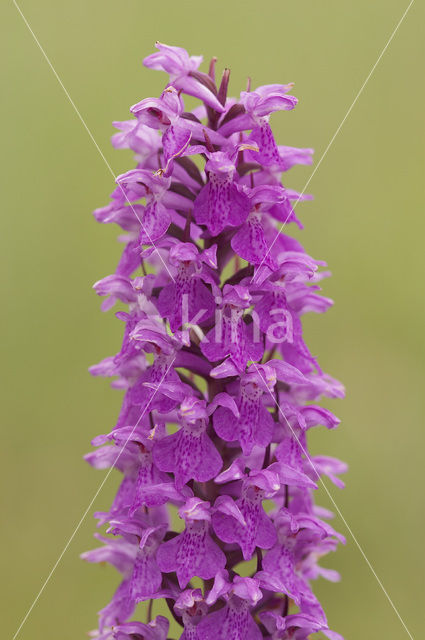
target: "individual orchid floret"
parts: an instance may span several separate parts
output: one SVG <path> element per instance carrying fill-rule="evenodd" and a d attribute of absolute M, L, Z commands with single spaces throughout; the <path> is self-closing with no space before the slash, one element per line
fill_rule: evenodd
<path fill-rule="evenodd" d="M 298 202 L 313 199 L 309 194 L 301 194 L 296 191 L 282 187 L 279 179 L 279 184 L 275 185 L 269 185 L 270 195 L 272 195 L 271 201 L 267 209 L 269 216 L 280 223 L 285 226 L 294 222 L 298 227 L 299 229 L 303 229 L 304 227 L 301 221 L 295 214 L 295 206 Z M 257 186 L 261 186 L 258 184 L 261 180 L 257 178 Z M 266 205 L 267 199 L 267 195 L 264 204 Z M 262 188 L 266 188 L 264 184 Z"/>
<path fill-rule="evenodd" d="M 305 472 L 310 475 L 314 474 L 317 477 L 326 475 L 334 485 L 341 489 L 345 487 L 344 481 L 339 478 L 339 475 L 347 472 L 348 466 L 338 459 L 327 456 L 313 456 L 312 461 L 313 465 L 305 465 Z"/>
<path fill-rule="evenodd" d="M 167 474 L 159 470 L 152 460 L 152 447 L 165 436 L 165 430 L 162 425 L 157 425 L 146 434 L 144 430 L 139 435 L 139 430 L 132 427 L 121 428 L 113 432 L 117 442 L 130 438 L 132 442 L 136 443 L 139 449 L 137 454 L 138 466 L 137 476 L 129 491 L 129 514 L 133 515 L 140 507 L 156 507 L 171 501 L 178 504 L 185 500 L 185 495 L 175 489 L 175 485 Z"/>
<path fill-rule="evenodd" d="M 318 567 L 317 562 L 320 556 L 320 548 L 324 545 L 328 547 L 326 552 L 335 547 L 336 539 L 345 542 L 344 538 L 326 523 L 313 516 L 300 515 L 294 516 L 284 508 L 276 515 L 275 524 L 277 532 L 277 541 L 273 548 L 264 556 L 262 565 L 263 569 L 256 574 L 261 586 L 267 589 L 278 590 L 284 593 L 300 607 L 303 597 L 310 592 L 307 580 L 320 575 L 332 581 L 338 580 L 338 576 L 335 572 Z"/>
<path fill-rule="evenodd" d="M 153 452 L 154 460 L 159 470 L 173 472 L 177 489 L 181 489 L 191 478 L 199 482 L 205 482 L 215 477 L 220 471 L 222 464 L 222 459 L 207 432 L 208 426 L 208 417 L 206 409 L 206 401 L 187 396 L 180 405 L 179 415 L 180 429 L 175 433 L 164 438 L 155 445 Z"/>
<path fill-rule="evenodd" d="M 271 216 L 281 221 L 288 222 L 292 214 L 292 210 L 287 192 L 283 187 L 271 185 L 261 185 L 250 189 L 248 193 L 250 205 L 250 212 L 246 220 L 232 237 L 231 245 L 237 255 L 256 266 L 276 272 L 279 264 L 283 248 L 281 240 L 276 240 L 275 228 L 270 221 Z M 257 274 L 253 280 L 258 283 L 259 279 Z"/>
<path fill-rule="evenodd" d="M 169 262 L 174 272 L 174 281 L 163 287 L 158 298 L 158 309 L 161 315 L 169 320 L 171 329 L 174 333 L 184 324 L 201 324 L 210 318 L 215 312 L 216 307 L 214 297 L 211 291 L 202 280 L 212 280 L 208 270 L 217 266 L 214 247 L 200 254 L 194 243 L 176 243 L 169 251 Z"/>
<path fill-rule="evenodd" d="M 98 563 L 108 563 L 115 567 L 123 576 L 130 577 L 133 570 L 133 566 L 137 553 L 137 547 L 133 544 L 121 538 L 108 538 L 99 534 L 95 534 L 95 537 L 103 543 L 103 545 L 91 551 L 83 553 L 80 557 L 87 562 Z"/>
<path fill-rule="evenodd" d="M 253 91 L 241 92 L 240 101 L 247 113 L 258 119 L 269 116 L 271 113 L 283 110 L 292 110 L 296 105 L 298 101 L 294 96 L 288 95 L 288 91 L 294 87 L 293 82 L 286 85 L 273 84 L 271 85 L 265 85 L 258 87 Z"/>
<path fill-rule="evenodd" d="M 181 616 L 184 629 L 184 633 L 180 636 L 180 640 L 201 640 L 201 638 L 198 634 L 198 625 L 208 610 L 208 606 L 203 597 L 201 589 L 188 589 L 183 591 L 176 601 L 174 607 L 175 612 Z"/>
<path fill-rule="evenodd" d="M 160 99 L 151 98 L 145 99 L 133 106 L 130 110 L 138 119 L 141 123 L 152 128 L 161 130 L 163 131 L 162 142 L 162 149 L 164 164 L 162 171 L 165 176 L 171 175 L 173 167 L 173 160 L 183 154 L 188 147 L 192 135 L 190 130 L 180 117 L 183 111 L 183 105 L 177 91 L 174 87 L 168 86 L 164 91 Z"/>
<path fill-rule="evenodd" d="M 155 169 L 158 155 L 161 148 L 161 140 L 156 131 L 140 123 L 134 119 L 123 121 L 114 121 L 113 126 L 120 132 L 113 135 L 111 139 L 112 146 L 117 149 L 130 149 L 135 152 L 137 161 L 141 164 L 148 166 L 155 162 Z"/>
<path fill-rule="evenodd" d="M 210 523 L 211 519 L 210 504 L 197 498 L 190 498 L 179 511 L 179 516 L 185 520 L 185 531 L 160 546 L 158 553 L 158 565 L 162 572 L 167 573 L 175 571 L 181 588 L 185 587 L 191 578 L 195 576 L 205 579 L 213 578 L 219 569 L 224 569 L 226 558 L 223 552 L 213 540 L 210 534 Z"/>
<path fill-rule="evenodd" d="M 262 505 L 263 500 L 272 495 L 281 487 L 278 476 L 272 471 L 265 470 L 256 472 L 251 472 L 249 476 L 243 479 L 241 491 L 241 497 L 235 502 L 243 519 L 243 525 L 239 518 L 217 511 L 213 514 L 213 523 L 214 531 L 220 539 L 227 543 L 237 543 L 241 548 L 245 560 L 249 560 L 252 556 L 256 547 L 263 549 L 269 549 L 274 545 L 276 538 L 276 532 L 272 522 L 265 512 Z"/>
<path fill-rule="evenodd" d="M 129 335 L 129 346 L 125 345 L 125 349 L 130 349 L 136 345 L 139 350 L 155 354 L 152 364 L 146 368 L 128 389 L 125 395 L 117 426 L 126 426 L 132 423 L 136 411 L 139 419 L 144 411 L 157 409 L 165 413 L 175 407 L 177 403 L 163 394 L 160 390 L 147 385 L 147 383 L 154 384 L 160 381 L 178 382 L 179 378 L 176 372 L 172 367 L 179 346 L 178 341 L 167 334 L 162 325 L 155 321 L 143 319 L 136 324 Z"/>
<path fill-rule="evenodd" d="M 118 237 L 124 248 L 114 272 L 94 284 L 104 311 L 121 306 L 115 314 L 124 329 L 121 350 L 90 368 L 91 375 L 112 378 L 111 387 L 124 393 L 120 413 L 91 443 L 96 449 L 85 458 L 97 470 L 116 468 L 121 480 L 109 510 L 94 513 L 100 527 L 106 526 L 106 532 L 95 536 L 101 546 L 82 555 L 89 562 L 109 563 L 120 574 L 120 583 L 109 603 L 99 613 L 97 640 L 168 640 L 171 616 L 180 627 L 180 640 L 305 640 L 317 632 L 332 640 L 343 640 L 330 627 L 312 585 L 319 577 L 336 583 L 340 574 L 326 566 L 325 556 L 346 540 L 327 522 L 334 514 L 314 501 L 316 490 L 323 479 L 342 489 L 346 465 L 333 457 L 309 452 L 309 429 L 322 425 L 331 432 L 340 422 L 333 413 L 319 405 L 320 398 L 342 398 L 344 386 L 322 370 L 304 340 L 302 317 L 306 312 L 324 313 L 332 304 L 318 286 L 330 275 L 324 262 L 310 257 L 290 232 L 292 221 L 302 230 L 302 221 L 295 214 L 296 204 L 312 197 L 281 184 L 283 174 L 293 166 L 311 164 L 313 150 L 277 145 L 270 124 L 271 114 L 293 110 L 298 100 L 289 94 L 292 85 L 271 84 L 243 91 L 237 99 L 228 95 L 230 70 L 226 68 L 216 85 L 215 57 L 206 72 L 199 70 L 203 58 L 189 55 L 183 48 L 156 43 L 157 51 L 143 60 L 146 67 L 167 72 L 169 80 L 159 97 L 144 98 L 131 107 L 133 120 L 115 123 L 114 147 L 133 150 L 136 166 L 118 177 L 109 204 L 93 213 L 100 223 L 116 223 L 125 234 Z M 170 615 L 151 618 L 157 603 Z M 189 112 L 186 95 L 201 101 Z M 138 603 L 145 603 L 146 620 L 140 622 Z"/>
<path fill-rule="evenodd" d="M 221 151 L 211 153 L 207 152 L 208 160 L 205 167 L 209 179 L 205 186 L 200 191 L 194 203 L 194 216 L 197 223 L 206 226 L 212 236 L 218 236 L 227 226 L 236 227 L 243 223 L 249 213 L 250 205 L 247 195 L 239 189 L 235 180 L 236 166 L 228 154 Z"/>
<path fill-rule="evenodd" d="M 157 616 L 155 619 L 146 624 L 136 621 L 125 623 L 121 625 L 115 626 L 110 637 L 110 640 L 134 640 L 134 638 L 142 638 L 145 640 L 166 640 L 168 634 L 169 622 L 164 616 Z"/>
<path fill-rule="evenodd" d="M 266 365 L 259 365 L 263 373 L 262 377 L 251 364 L 248 373 L 241 377 L 238 397 L 234 401 L 232 396 L 227 396 L 234 402 L 228 406 L 219 406 L 213 415 L 214 428 L 219 437 L 228 442 L 238 441 L 245 456 L 249 455 L 254 445 L 265 447 L 271 442 L 274 428 L 274 419 L 263 403 L 263 394 L 267 392 L 267 400 L 269 399 L 268 390 L 273 388 L 276 381 L 276 377 L 274 369 Z M 215 397 L 215 402 L 220 404 L 223 400 L 223 395 Z"/>
<path fill-rule="evenodd" d="M 162 580 L 162 575 L 158 567 L 156 559 L 156 554 L 161 538 L 165 534 L 164 527 L 151 527 L 143 532 L 140 540 L 138 553 L 135 562 L 130 587 L 130 597 L 137 602 L 142 601 L 155 596 L 160 587 Z"/>
<path fill-rule="evenodd" d="M 133 614 L 136 604 L 136 603 L 128 597 L 130 579 L 125 579 L 120 584 L 113 595 L 109 603 L 102 609 L 98 612 L 99 620 L 99 629 L 101 633 L 105 631 L 109 632 L 110 628 L 120 622 L 125 622 Z"/>
<path fill-rule="evenodd" d="M 257 335 L 257 340 L 255 340 L 254 324 L 246 324 L 243 317 L 244 311 L 250 307 L 252 300 L 248 288 L 238 285 L 224 285 L 220 312 L 217 317 L 215 327 L 209 331 L 201 343 L 202 352 L 210 362 L 217 362 L 229 355 L 239 372 L 244 371 L 249 360 L 260 360 L 263 352 L 263 347 Z"/>
<path fill-rule="evenodd" d="M 267 611 L 260 613 L 260 618 L 270 635 L 268 636 L 269 640 L 308 640 L 311 634 L 319 632 L 323 633 L 329 640 L 343 640 L 340 635 L 328 629 L 327 625 L 317 621 L 313 616 L 301 613 L 288 615 L 283 617 L 273 612 Z"/>
<path fill-rule="evenodd" d="M 96 282 L 93 286 L 93 288 L 99 296 L 110 296 L 102 303 L 102 310 L 106 311 L 113 307 L 116 301 L 119 300 L 124 303 L 131 304 L 135 302 L 137 298 L 137 296 L 132 286 L 132 281 L 127 277 L 120 275 L 110 275 Z"/>
<path fill-rule="evenodd" d="M 140 221 L 140 225 L 139 240 L 140 244 L 152 244 L 164 235 L 171 222 L 171 216 L 170 212 L 161 200 L 170 185 L 170 180 L 160 174 L 154 175 L 146 170 L 139 169 L 130 171 L 118 177 L 117 182 L 120 188 L 129 202 L 136 201 L 142 198 L 146 198 L 146 206 L 139 205 L 135 211 Z M 133 209 L 137 205 L 131 204 Z"/>
<path fill-rule="evenodd" d="M 247 141 L 257 145 L 259 151 L 250 151 L 248 155 L 250 159 L 266 167 L 272 165 L 279 166 L 282 161 L 269 122 L 269 117 L 271 113 L 282 110 L 291 110 L 297 105 L 297 98 L 286 94 L 293 87 L 292 83 L 287 85 L 265 85 L 251 92 L 242 92 L 240 104 L 243 108 L 243 114 L 223 125 L 220 129 L 221 135 L 227 135 L 248 129 L 252 130 Z"/>
<path fill-rule="evenodd" d="M 172 122 L 176 121 L 183 112 L 183 104 L 177 90 L 173 87 L 169 85 L 163 92 L 159 98 L 146 98 L 131 107 L 130 112 L 138 119 L 140 123 L 154 129 L 166 130 Z"/>
<path fill-rule="evenodd" d="M 198 637 L 207 640 L 261 640 L 262 635 L 250 612 L 253 607 L 262 599 L 262 593 L 256 580 L 248 577 L 235 576 L 232 583 L 226 583 L 222 586 L 220 591 L 216 591 L 215 595 L 225 596 L 226 602 L 224 607 L 207 615 L 200 623 L 198 627 Z M 219 581 L 223 583 L 223 578 L 218 574 Z M 214 598 L 207 598 L 207 602 L 212 602 Z"/>
<path fill-rule="evenodd" d="M 300 580 L 296 572 L 296 559 L 295 555 L 296 535 L 299 530 L 299 526 L 295 518 L 285 517 L 287 515 L 284 511 L 281 517 L 276 519 L 275 523 L 277 534 L 277 538 L 272 549 L 265 554 L 262 564 L 263 569 L 256 573 L 256 577 L 262 587 L 274 591 L 280 591 L 288 596 L 295 604 L 299 605 L 301 596 L 300 585 Z"/>
<path fill-rule="evenodd" d="M 307 281 L 313 281 L 318 268 L 317 262 L 303 252 L 297 251 L 284 251 L 277 258 L 277 269 L 263 282 L 257 274 L 256 282 L 263 292 L 255 307 L 255 311 L 258 317 L 261 330 L 265 333 L 269 342 L 276 344 L 287 343 L 294 344 L 299 351 L 304 353 L 306 349 L 302 336 L 302 327 L 298 312 L 297 306 L 292 304 L 292 294 L 298 287 L 298 282 Z M 265 270 L 262 266 L 263 275 L 266 275 Z"/>
<path fill-rule="evenodd" d="M 223 107 L 216 96 L 217 92 L 214 88 L 214 82 L 209 82 L 209 75 L 198 72 L 197 70 L 202 61 L 202 56 L 189 56 L 185 50 L 179 47 L 170 46 L 157 42 L 156 47 L 160 52 L 152 54 L 144 59 L 143 64 L 147 67 L 152 69 L 166 71 L 169 75 L 170 83 L 177 89 L 182 91 L 187 94 L 200 99 L 211 107 L 219 112 L 224 111 Z"/>
<path fill-rule="evenodd" d="M 279 168 L 282 171 L 287 171 L 297 165 L 311 165 L 313 161 L 313 157 L 314 150 L 310 148 L 300 148 L 282 145 L 278 145 L 279 157 L 280 155 Z"/>

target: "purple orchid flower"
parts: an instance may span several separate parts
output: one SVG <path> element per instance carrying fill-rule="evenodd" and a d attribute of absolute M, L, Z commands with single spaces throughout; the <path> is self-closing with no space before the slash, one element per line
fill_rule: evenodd
<path fill-rule="evenodd" d="M 208 416 L 206 410 L 206 402 L 192 397 L 186 397 L 180 406 L 179 415 L 181 427 L 177 432 L 164 438 L 155 445 L 153 452 L 154 460 L 159 469 L 163 471 L 173 472 L 177 489 L 181 489 L 192 478 L 198 482 L 205 482 L 215 477 L 220 471 L 222 464 L 222 459 L 211 439 L 207 434 L 208 422 Z"/>
<path fill-rule="evenodd" d="M 276 538 L 275 526 L 265 512 L 262 505 L 263 500 L 273 495 L 280 487 L 278 475 L 268 469 L 260 471 L 253 471 L 242 481 L 241 496 L 235 503 L 240 514 L 239 518 L 217 509 L 213 517 L 213 523 L 214 531 L 220 539 L 227 543 L 237 543 L 241 548 L 245 560 L 249 560 L 252 556 L 255 548 L 268 549 L 274 545 Z"/>
<path fill-rule="evenodd" d="M 127 201 L 133 202 L 142 198 L 146 198 L 146 205 L 131 204 L 131 208 L 137 213 L 137 217 L 140 221 L 140 227 L 139 240 L 140 244 L 152 244 L 164 235 L 171 222 L 171 214 L 163 202 L 163 197 L 170 185 L 170 180 L 160 175 L 156 175 L 144 169 L 135 169 L 117 177 L 118 189 L 116 192 L 118 203 L 122 202 L 122 196 L 125 195 Z"/>
<path fill-rule="evenodd" d="M 211 516 L 210 511 L 210 504 L 197 498 L 190 498 L 179 511 L 179 516 L 185 520 L 186 527 L 183 533 L 162 544 L 158 552 L 158 567 L 165 573 L 175 571 L 180 587 L 184 588 L 194 575 L 204 579 L 209 579 L 214 577 L 218 570 L 223 569 L 226 562 L 226 558 L 223 552 L 213 540 L 209 532 Z"/>
<path fill-rule="evenodd" d="M 187 589 L 180 594 L 175 603 L 174 610 L 181 616 L 184 629 L 183 633 L 180 637 L 180 640 L 202 640 L 198 634 L 198 625 L 208 610 L 208 606 L 204 599 L 201 589 Z"/>
<path fill-rule="evenodd" d="M 156 161 L 161 148 L 161 139 L 156 131 L 149 127 L 138 122 L 137 120 L 132 119 L 130 120 L 113 122 L 113 126 L 120 131 L 111 137 L 111 142 L 115 149 L 131 149 L 136 155 L 137 160 L 144 166 L 149 166 L 154 162 L 156 170 Z"/>
<path fill-rule="evenodd" d="M 157 565 L 156 558 L 157 550 L 167 528 L 165 523 L 155 526 L 145 527 L 146 521 L 141 520 L 136 517 L 125 517 L 110 520 L 113 533 L 122 535 L 124 539 L 132 543 L 136 551 L 133 559 L 133 563 L 129 586 L 129 598 L 136 603 L 150 598 L 154 597 L 160 588 L 162 580 L 162 575 Z"/>
<path fill-rule="evenodd" d="M 271 640 L 308 640 L 310 634 L 318 632 L 322 633 L 331 640 L 342 640 L 342 636 L 328 629 L 326 625 L 319 622 L 312 616 L 303 613 L 287 615 L 283 617 L 273 612 L 262 612 L 260 617 L 266 628 L 271 633 L 267 637 Z"/>
<path fill-rule="evenodd" d="M 252 129 L 248 141 L 258 144 L 259 151 L 251 151 L 249 155 L 256 162 L 263 166 L 279 165 L 281 161 L 279 152 L 269 122 L 269 117 L 271 113 L 282 110 L 291 110 L 297 105 L 297 98 L 286 94 L 293 87 L 292 83 L 287 85 L 267 85 L 259 87 L 254 91 L 241 93 L 240 100 L 240 115 L 221 125 L 220 134 L 227 136 L 237 132 Z"/>
<path fill-rule="evenodd" d="M 152 54 L 144 59 L 143 64 L 147 67 L 152 69 L 165 71 L 169 74 L 170 82 L 175 88 L 199 99 L 220 113 L 224 110 L 217 97 L 217 92 L 214 84 L 211 80 L 208 75 L 197 71 L 202 61 L 202 56 L 190 56 L 183 48 L 165 45 L 158 42 L 155 44 L 159 52 Z"/>
<path fill-rule="evenodd" d="M 159 129 L 163 131 L 162 142 L 163 156 L 165 165 L 163 169 L 164 176 L 169 176 L 172 172 L 174 159 L 181 156 L 188 147 L 192 134 L 188 127 L 180 117 L 183 111 L 183 106 L 175 87 L 169 86 L 164 91 L 160 99 L 151 98 L 145 99 L 133 106 L 130 110 L 138 119 L 140 123 L 155 129 Z"/>
<path fill-rule="evenodd" d="M 304 341 L 302 317 L 307 312 L 324 313 L 333 302 L 320 294 L 320 283 L 329 275 L 324 262 L 311 258 L 288 230 L 278 231 L 289 222 L 304 228 L 294 211 L 296 202 L 312 199 L 283 185 L 281 176 L 293 166 L 311 164 L 313 150 L 277 145 L 270 124 L 271 114 L 294 109 L 297 99 L 287 94 L 293 85 L 267 85 L 242 92 L 238 99 L 227 96 L 230 72 L 226 68 L 217 87 L 214 58 L 207 72 L 198 70 L 203 58 L 189 55 L 184 49 L 157 43 L 157 51 L 143 60 L 146 67 L 166 72 L 170 79 L 159 98 L 145 98 L 130 108 L 133 119 L 114 123 L 113 147 L 134 152 L 135 167 L 118 177 L 109 204 L 93 212 L 97 221 L 120 226 L 123 252 L 114 272 L 93 285 L 105 311 L 119 304 L 116 316 L 125 328 L 120 351 L 90 368 L 91 374 L 111 379 L 111 386 L 124 394 L 118 419 L 91 442 L 95 448 L 85 459 L 98 470 L 117 468 L 120 484 L 109 510 L 95 513 L 99 525 L 107 532 L 94 534 L 101 546 L 81 556 L 90 563 L 110 563 L 122 578 L 110 602 L 99 613 L 98 630 L 91 635 L 99 640 L 168 640 L 169 620 L 161 615 L 151 620 L 153 601 L 162 601 L 181 628 L 181 640 L 305 640 L 318 631 L 331 640 L 342 640 L 330 627 L 311 585 L 320 577 L 336 583 L 340 575 L 321 561 L 346 540 L 327 522 L 334 514 L 314 502 L 319 479 L 325 478 L 341 489 L 347 465 L 329 456 L 309 453 L 309 429 L 321 426 L 331 431 L 340 424 L 333 412 L 320 406 L 320 398 L 342 398 L 345 391 L 339 382 L 322 371 Z M 191 112 L 185 104 L 186 94 L 201 101 Z M 137 620 L 139 602 L 147 602 L 145 621 Z M 178 527 L 172 509 L 177 511 L 184 526 Z"/>
<path fill-rule="evenodd" d="M 174 282 L 164 286 L 158 298 L 158 309 L 162 316 L 168 318 L 171 329 L 174 333 L 185 323 L 201 324 L 210 318 L 215 312 L 216 307 L 214 297 L 203 281 L 214 282 L 207 269 L 216 268 L 215 246 L 200 254 L 196 247 L 193 243 L 178 243 L 171 248 L 169 254 L 170 264 L 175 268 Z"/>
<path fill-rule="evenodd" d="M 132 482 L 125 492 L 126 506 L 129 506 L 129 515 L 132 516 L 141 507 L 158 507 L 169 501 L 180 505 L 188 496 L 188 487 L 182 493 L 176 489 L 174 483 L 167 474 L 159 470 L 152 460 L 152 449 L 155 443 L 165 436 L 164 424 L 158 424 L 152 430 L 148 431 L 143 426 L 133 427 L 122 427 L 112 432 L 115 440 L 121 447 L 126 445 L 128 439 L 137 446 L 137 476 L 130 477 Z"/>
<path fill-rule="evenodd" d="M 217 236 L 228 226 L 235 227 L 240 225 L 247 218 L 250 208 L 249 200 L 246 194 L 239 189 L 235 180 L 236 168 L 235 164 L 236 156 L 232 159 L 224 152 L 207 152 L 208 161 L 205 166 L 209 180 L 199 193 L 194 203 L 194 215 L 198 224 L 205 225 L 212 236 Z"/>
<path fill-rule="evenodd" d="M 126 620 L 133 614 L 135 607 L 135 602 L 129 598 L 129 579 L 127 579 L 122 581 L 112 597 L 110 602 L 102 609 L 98 612 L 99 620 L 99 629 L 101 633 L 117 623 L 117 621 Z"/>
<path fill-rule="evenodd" d="M 254 327 L 252 323 L 249 325 L 244 322 L 243 311 L 251 306 L 251 296 L 247 288 L 240 285 L 231 286 L 226 284 L 223 289 L 221 308 L 217 318 L 215 327 L 208 332 L 201 344 L 202 353 L 211 362 L 215 362 L 229 356 L 240 373 L 244 371 L 249 360 L 260 360 L 263 352 L 262 343 L 254 339 Z"/>
<path fill-rule="evenodd" d="M 207 604 L 213 604 L 218 596 L 225 597 L 226 605 L 217 611 L 208 614 L 200 623 L 198 627 L 198 637 L 207 640 L 261 640 L 262 635 L 250 612 L 251 608 L 257 604 L 262 598 L 262 593 L 256 580 L 248 577 L 235 576 L 232 584 L 219 577 L 220 587 L 219 592 L 213 588 L 206 600 Z"/>
<path fill-rule="evenodd" d="M 169 621 L 163 616 L 157 616 L 156 618 L 147 624 L 135 621 L 116 626 L 112 631 L 111 640 L 134 640 L 134 638 L 142 638 L 145 640 L 166 640 L 169 627 Z"/>
<path fill-rule="evenodd" d="M 269 401 L 268 391 L 273 388 L 276 381 L 276 377 L 274 369 L 266 365 L 259 365 L 264 373 L 261 377 L 252 364 L 245 375 L 241 377 L 239 395 L 235 400 L 231 395 L 222 393 L 216 396 L 212 404 L 214 406 L 226 402 L 227 406 L 221 406 L 214 412 L 214 428 L 218 436 L 228 442 L 239 441 L 244 455 L 249 455 L 254 445 L 265 447 L 271 442 L 274 429 L 274 421 L 271 414 L 264 405 L 262 399 L 265 392 Z"/>

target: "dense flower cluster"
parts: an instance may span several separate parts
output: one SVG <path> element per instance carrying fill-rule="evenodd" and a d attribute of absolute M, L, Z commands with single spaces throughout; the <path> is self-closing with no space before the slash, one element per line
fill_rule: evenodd
<path fill-rule="evenodd" d="M 322 372 L 303 340 L 301 318 L 305 312 L 326 312 L 332 301 L 317 294 L 324 264 L 308 256 L 298 242 L 277 228 L 290 222 L 302 226 L 292 209 L 300 194 L 281 185 L 282 174 L 296 164 L 310 164 L 312 151 L 277 145 L 268 121 L 273 112 L 293 109 L 298 100 L 288 93 L 292 85 L 268 85 L 242 91 L 238 100 L 227 97 L 229 70 L 225 70 L 217 90 L 214 58 L 207 74 L 197 70 L 203 58 L 189 56 L 185 50 L 157 43 L 158 52 L 145 58 L 145 66 L 169 73 L 169 82 L 159 98 L 146 98 L 131 108 L 134 119 L 115 123 L 114 147 L 133 149 L 138 166 L 119 177 L 109 205 L 95 211 L 97 221 L 118 224 L 125 232 L 123 253 L 115 273 L 94 284 L 97 294 L 107 296 L 102 309 L 110 309 L 118 300 L 129 308 L 115 313 L 125 326 L 121 352 L 91 368 L 92 374 L 115 378 L 111 386 L 125 391 L 121 412 L 111 433 L 94 438 L 96 449 L 86 458 L 97 469 L 117 467 L 123 479 L 109 512 L 96 514 L 100 525 L 107 525 L 106 535 L 96 534 L 102 546 L 82 556 L 90 562 L 110 562 L 123 577 L 109 604 L 99 614 L 99 630 L 92 635 L 101 640 L 167 640 L 170 621 L 161 614 L 152 620 L 152 602 L 160 598 L 182 627 L 182 640 L 304 639 L 319 631 L 332 640 L 342 637 L 329 629 L 326 617 L 309 584 L 319 576 L 337 581 L 337 572 L 320 567 L 319 560 L 344 539 L 326 522 L 333 514 L 314 504 L 313 493 L 322 474 L 339 487 L 346 465 L 330 457 L 309 457 L 306 431 L 320 424 L 332 430 L 340 422 L 331 412 L 314 403 L 320 396 L 343 397 L 342 385 Z M 131 621 L 137 602 L 150 601 L 147 623 Z M 183 93 L 201 100 L 193 111 L 185 111 Z M 169 505 L 176 507 L 179 516 L 170 517 Z"/>

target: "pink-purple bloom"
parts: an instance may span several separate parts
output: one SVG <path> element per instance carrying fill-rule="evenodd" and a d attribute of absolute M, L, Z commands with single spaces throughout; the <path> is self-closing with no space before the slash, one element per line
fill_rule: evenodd
<path fill-rule="evenodd" d="M 323 372 L 303 340 L 302 317 L 307 312 L 324 313 L 333 302 L 320 295 L 320 281 L 329 274 L 283 228 L 293 223 L 303 228 L 294 211 L 295 203 L 310 198 L 282 185 L 283 174 L 296 164 L 311 164 L 312 150 L 277 145 L 269 120 L 276 111 L 292 111 L 298 100 L 290 94 L 293 85 L 268 85 L 242 91 L 237 99 L 228 97 L 229 69 L 216 85 L 214 58 L 207 73 L 198 70 L 203 57 L 189 55 L 184 49 L 157 43 L 157 52 L 144 59 L 145 66 L 168 73 L 168 83 L 159 98 L 145 98 L 130 108 L 134 119 L 115 124 L 114 147 L 133 150 L 137 166 L 118 177 L 109 204 L 93 212 L 99 222 L 117 224 L 123 231 L 124 250 L 115 272 L 94 284 L 95 292 L 104 298 L 103 311 L 121 305 L 115 316 L 125 325 L 120 351 L 90 368 L 93 375 L 112 378 L 112 386 L 125 394 L 119 416 L 91 443 L 97 448 L 85 457 L 96 469 L 116 468 L 123 476 L 110 510 L 95 514 L 105 533 L 95 535 L 101 546 L 82 555 L 87 562 L 109 562 L 122 576 L 110 602 L 99 612 L 99 626 L 91 636 L 100 640 L 168 640 L 170 618 L 178 621 L 182 640 L 305 640 L 318 631 L 331 640 L 342 638 L 329 628 L 323 608 L 311 589 L 314 579 L 339 580 L 338 573 L 321 565 L 321 559 L 345 540 L 327 521 L 333 514 L 314 504 L 314 493 L 323 475 L 341 489 L 346 465 L 333 457 L 308 454 L 308 429 L 321 425 L 332 430 L 340 423 L 333 413 L 316 403 L 321 397 L 338 398 L 345 394 L 341 384 Z M 149 602 L 147 620 L 133 620 L 138 602 Z M 151 615 L 153 601 L 162 601 L 171 615 Z M 192 111 L 185 111 L 185 95 L 201 101 Z M 171 504 L 178 514 L 171 518 Z"/>

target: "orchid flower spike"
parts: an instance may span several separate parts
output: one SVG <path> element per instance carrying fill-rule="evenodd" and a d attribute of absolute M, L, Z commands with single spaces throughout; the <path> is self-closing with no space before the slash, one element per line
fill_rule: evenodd
<path fill-rule="evenodd" d="M 93 212 L 98 222 L 118 224 L 125 249 L 115 271 L 93 285 L 105 311 L 120 303 L 116 316 L 125 328 L 120 351 L 90 368 L 92 375 L 111 378 L 113 387 L 124 392 L 121 411 L 92 442 L 95 448 L 85 458 L 96 469 L 116 467 L 122 479 L 110 509 L 95 516 L 107 532 L 95 535 L 101 546 L 81 556 L 90 563 L 109 563 L 120 573 L 120 582 L 110 601 L 99 613 L 98 629 L 90 635 L 101 640 L 168 640 L 170 623 L 179 625 L 182 640 L 305 640 L 318 631 L 333 640 L 342 638 L 331 629 L 311 584 L 320 576 L 333 582 L 339 579 L 337 572 L 321 565 L 322 558 L 345 539 L 326 522 L 333 514 L 315 504 L 314 493 L 324 474 L 340 489 L 347 465 L 328 455 L 309 456 L 308 429 L 321 425 L 332 431 L 340 420 L 318 403 L 321 397 L 338 398 L 345 394 L 341 384 L 323 372 L 303 340 L 302 317 L 306 312 L 325 312 L 333 302 L 320 295 L 319 283 L 329 272 L 321 270 L 326 264 L 309 256 L 289 232 L 292 224 L 304 227 L 293 211 L 298 203 L 310 198 L 282 185 L 282 176 L 295 164 L 311 164 L 312 150 L 277 145 L 270 124 L 281 110 L 288 119 L 298 100 L 290 94 L 293 84 L 272 84 L 241 92 L 238 98 L 227 97 L 230 73 L 226 68 L 217 86 L 213 58 L 208 71 L 201 71 L 202 56 L 191 56 L 183 48 L 156 43 L 157 51 L 144 59 L 145 67 L 167 73 L 166 86 L 159 97 L 145 98 L 130 108 L 133 119 L 115 123 L 114 147 L 132 149 L 136 165 L 118 178 L 109 204 Z M 149 601 L 147 619 L 134 620 L 137 604 Z M 170 615 L 151 615 L 153 601 L 160 601 Z M 185 107 L 186 95 L 200 102 L 191 112 Z"/>

